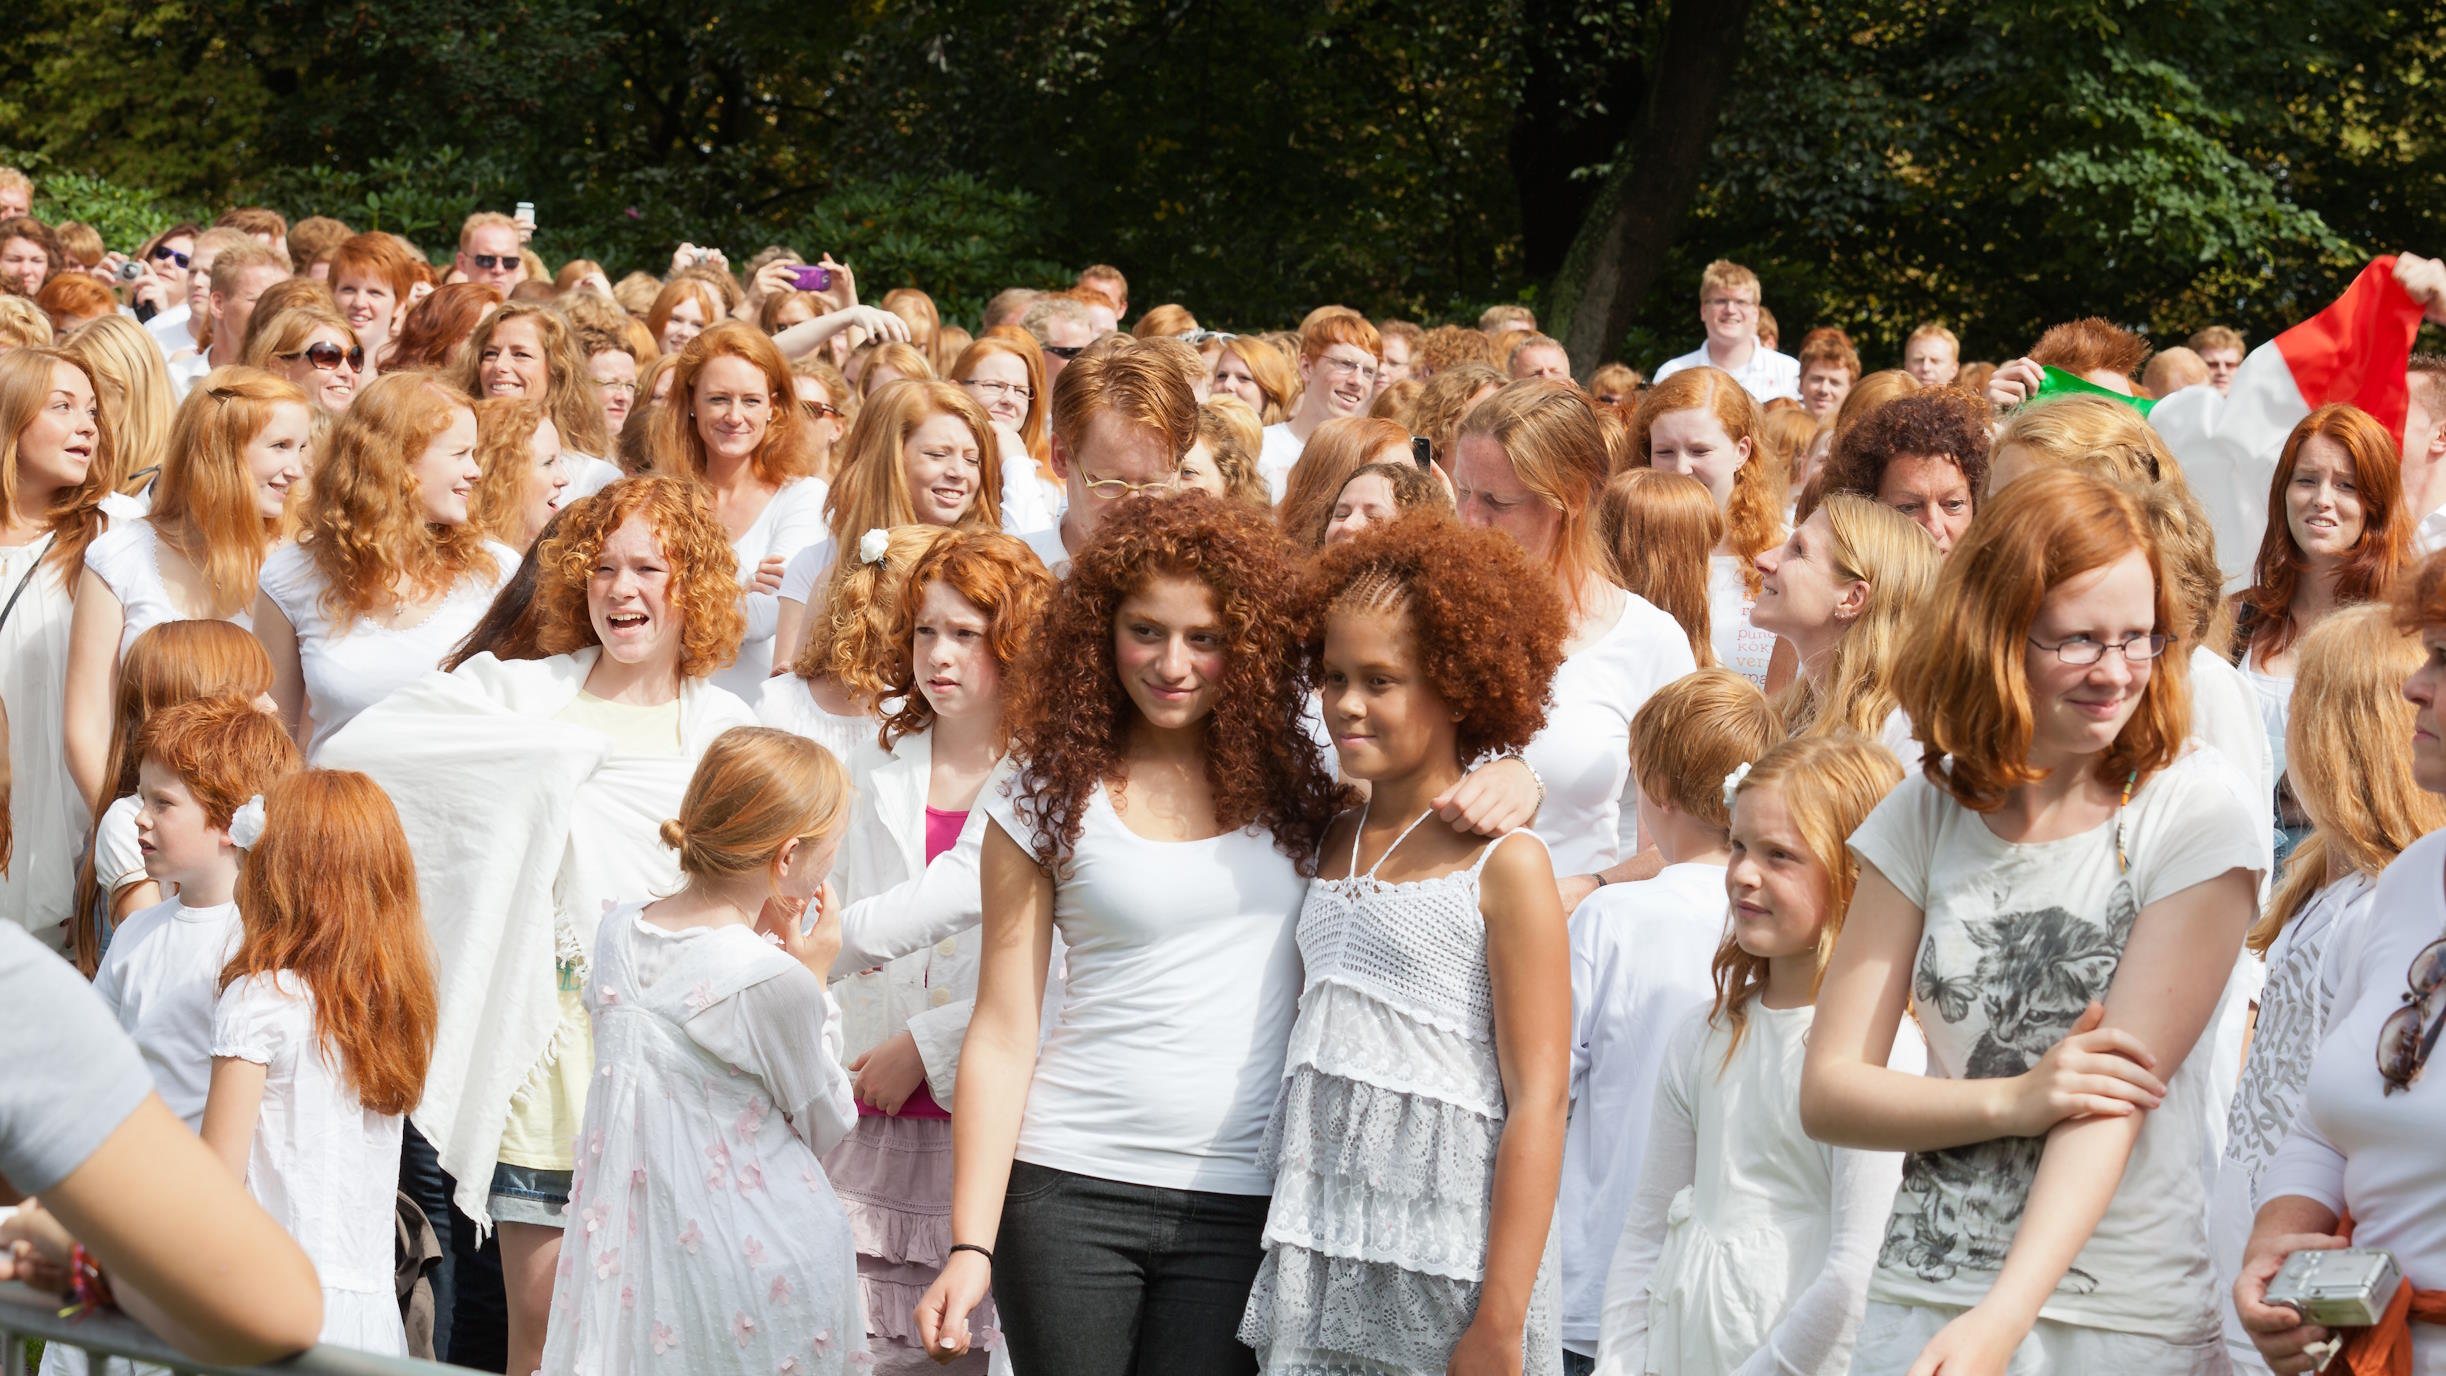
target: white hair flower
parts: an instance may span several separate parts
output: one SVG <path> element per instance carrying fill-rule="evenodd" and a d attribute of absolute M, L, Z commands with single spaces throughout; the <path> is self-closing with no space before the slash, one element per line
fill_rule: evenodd
<path fill-rule="evenodd" d="M 1732 807 L 1737 791 L 1752 769 L 1751 762 L 1743 762 L 1725 776 L 1722 782 L 1722 799 L 1728 810 Z"/>
<path fill-rule="evenodd" d="M 266 827 L 265 804 L 261 794 L 255 794 L 233 814 L 228 830 L 232 842 L 237 848 L 251 850 L 260 842 Z"/>
<path fill-rule="evenodd" d="M 888 529 L 879 527 L 869 529 L 862 535 L 858 549 L 858 557 L 862 563 L 877 564 L 884 563 L 888 554 L 890 537 Z"/>

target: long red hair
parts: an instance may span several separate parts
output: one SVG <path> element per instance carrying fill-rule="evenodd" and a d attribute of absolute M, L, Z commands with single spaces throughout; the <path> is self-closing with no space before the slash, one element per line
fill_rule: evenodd
<path fill-rule="evenodd" d="M 221 989 L 250 976 L 289 973 L 313 995 L 317 1039 L 368 1109 L 386 1115 L 405 1114 L 420 1100 L 438 1024 L 436 982 L 406 837 L 391 799 L 366 775 L 353 771 L 305 770 L 282 780 L 264 792 L 265 831 L 244 859 L 237 897 L 244 927 L 240 946 L 221 973 Z"/>
<path fill-rule="evenodd" d="M 2249 650 L 2263 657 L 2284 653 L 2302 632 L 2291 615 L 2290 604 L 2309 561 L 2292 536 L 2285 497 L 2304 445 L 2313 436 L 2340 444 L 2350 459 L 2363 511 L 2363 534 L 2337 573 L 2335 592 L 2338 602 L 2348 604 L 2383 599 L 2409 560 L 2411 521 L 2403 503 L 2399 455 L 2395 439 L 2370 415 L 2346 403 L 2332 403 L 2316 410 L 2297 424 L 2287 438 L 2273 476 L 2267 502 L 2268 519 L 2254 567 L 2252 586 L 2240 595 L 2241 610 L 2249 627 Z"/>

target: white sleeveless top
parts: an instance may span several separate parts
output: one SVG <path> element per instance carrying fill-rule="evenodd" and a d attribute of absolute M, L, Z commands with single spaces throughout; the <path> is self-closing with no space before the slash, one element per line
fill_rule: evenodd
<path fill-rule="evenodd" d="M 163 541 L 148 520 L 118 522 L 88 545 L 84 562 L 122 604 L 124 621 L 119 648 L 121 657 L 143 631 L 162 623 L 200 618 L 177 606 L 159 567 Z M 251 596 L 240 611 L 223 619 L 251 631 Z"/>

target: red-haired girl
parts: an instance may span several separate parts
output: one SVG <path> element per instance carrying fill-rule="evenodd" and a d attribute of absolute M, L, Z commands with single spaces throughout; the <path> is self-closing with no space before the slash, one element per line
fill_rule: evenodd
<path fill-rule="evenodd" d="M 1725 534 L 1709 560 L 1710 617 L 1715 658 L 1763 688 L 1774 636 L 1751 625 L 1750 612 L 1759 597 L 1761 578 L 1754 561 L 1782 540 L 1784 497 L 1778 458 L 1762 444 L 1764 425 L 1757 404 L 1738 381 L 1719 369 L 1704 366 L 1682 369 L 1649 389 L 1632 424 L 1631 441 L 1636 461 L 1644 466 L 1689 476 L 1706 486 L 1725 519 Z"/>

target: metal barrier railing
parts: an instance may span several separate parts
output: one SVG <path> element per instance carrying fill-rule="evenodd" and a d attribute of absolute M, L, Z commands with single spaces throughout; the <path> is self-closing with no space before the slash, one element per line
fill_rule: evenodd
<path fill-rule="evenodd" d="M 124 1357 L 198 1376 L 465 1376 L 466 1368 L 401 1357 L 383 1356 L 334 1345 L 320 1345 L 290 1359 L 260 1366 L 227 1366 L 202 1363 L 182 1355 L 128 1317 L 114 1313 L 88 1315 L 83 1318 L 61 1317 L 59 1300 L 17 1284 L 0 1284 L 0 1376 L 28 1376 L 25 1338 L 39 1339 L 52 1348 L 79 1348 L 93 1354 Z"/>

